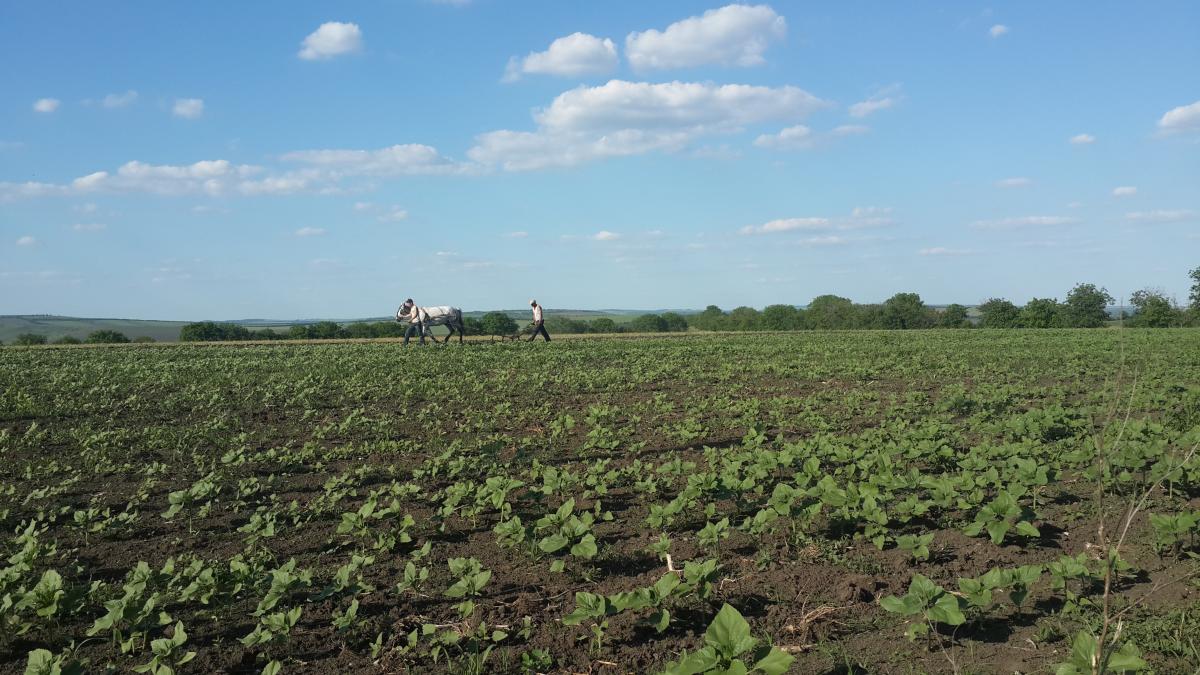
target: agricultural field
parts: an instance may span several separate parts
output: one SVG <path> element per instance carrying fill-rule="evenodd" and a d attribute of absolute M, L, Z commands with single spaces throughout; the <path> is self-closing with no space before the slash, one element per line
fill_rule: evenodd
<path fill-rule="evenodd" d="M 820 332 L 498 343 L 403 349 L 394 342 L 1 349 L 0 358 L 0 672 L 300 673 L 445 672 L 488 673 L 938 673 L 1093 672 L 1094 655 L 1109 672 L 1191 673 L 1200 668 L 1200 459 L 1200 330 Z"/>

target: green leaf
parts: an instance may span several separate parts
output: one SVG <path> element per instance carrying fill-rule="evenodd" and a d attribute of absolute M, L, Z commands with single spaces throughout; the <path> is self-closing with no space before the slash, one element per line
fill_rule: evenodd
<path fill-rule="evenodd" d="M 709 626 L 705 634 L 705 640 L 706 644 L 715 648 L 723 655 L 729 658 L 736 656 L 750 648 L 754 641 L 750 634 L 750 628 L 743 616 L 733 607 L 726 603 L 722 607 Z"/>
<path fill-rule="evenodd" d="M 671 619 L 671 615 L 669 611 L 665 609 L 659 611 L 652 614 L 649 620 L 654 627 L 657 633 L 663 633 L 669 626 Z"/>
<path fill-rule="evenodd" d="M 1148 663 L 1141 658 L 1140 651 L 1134 643 L 1127 641 L 1117 651 L 1110 654 L 1107 665 L 1109 671 L 1114 673 L 1137 672 L 1144 670 L 1148 668 Z"/>
<path fill-rule="evenodd" d="M 568 545 L 569 541 L 565 536 L 559 533 L 555 533 L 544 538 L 539 542 L 538 546 L 543 552 L 550 553 L 554 553 Z"/>
<path fill-rule="evenodd" d="M 588 559 L 594 557 L 598 552 L 598 547 L 592 534 L 586 534 L 579 543 L 573 546 L 570 551 L 572 555 Z"/>
<path fill-rule="evenodd" d="M 278 675 L 282 670 L 282 663 L 277 660 L 271 660 L 263 669 L 261 675 Z"/>
<path fill-rule="evenodd" d="M 775 647 L 771 647 L 767 653 L 754 663 L 754 670 L 760 671 L 766 675 L 781 675 L 786 672 L 794 661 L 795 657 Z"/>
<path fill-rule="evenodd" d="M 989 534 L 992 543 L 998 545 L 1002 544 L 1004 538 L 1011 526 L 1006 521 L 994 521 L 988 524 L 986 528 Z"/>
<path fill-rule="evenodd" d="M 665 670 L 661 675 L 695 675 L 708 672 L 719 664 L 719 657 L 714 647 L 705 647 L 700 650 L 689 655 L 685 652 L 682 659 Z"/>
<path fill-rule="evenodd" d="M 1024 536 L 1033 538 L 1040 537 L 1040 531 L 1031 523 L 1027 521 L 1021 521 L 1016 524 L 1016 532 Z"/>
<path fill-rule="evenodd" d="M 912 596 L 908 595 L 902 597 L 888 596 L 880 599 L 880 606 L 887 611 L 907 616 L 915 614 L 921 611 L 922 607 L 918 600 Z"/>
<path fill-rule="evenodd" d="M 959 606 L 959 601 L 957 597 L 950 594 L 945 594 L 939 598 L 935 604 L 927 612 L 927 616 L 930 620 L 949 625 L 962 625 L 966 620 Z"/>

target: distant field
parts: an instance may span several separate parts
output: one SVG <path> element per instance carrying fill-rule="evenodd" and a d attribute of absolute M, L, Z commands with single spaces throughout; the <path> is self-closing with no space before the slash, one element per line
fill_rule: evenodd
<path fill-rule="evenodd" d="M 82 339 L 94 331 L 108 329 L 119 331 L 131 338 L 147 336 L 161 342 L 172 342 L 178 340 L 180 329 L 189 322 L 96 318 L 87 318 L 41 315 L 11 315 L 0 317 L 0 341 L 9 344 L 20 334 L 30 333 L 44 335 L 51 341 L 66 336 L 71 336 Z M 643 312 L 630 310 L 547 310 L 547 318 L 564 318 L 582 320 L 608 318 L 619 324 L 627 323 Z M 275 321 L 256 319 L 230 321 L 254 330 L 271 329 L 286 331 L 291 325 L 316 323 L 318 320 Z M 519 321 L 529 322 L 530 314 L 529 310 L 500 310 Z M 338 320 L 343 325 L 362 322 L 391 321 L 390 315 L 373 318 Z M 479 318 L 488 312 L 464 312 L 465 316 Z"/>
<path fill-rule="evenodd" d="M 187 322 L 130 320 L 124 319 L 104 319 L 46 316 L 2 316 L 0 320 L 0 340 L 7 344 L 11 343 L 18 335 L 28 333 L 45 335 L 50 341 L 66 336 L 71 336 L 82 339 L 94 331 L 108 329 L 119 331 L 131 338 L 147 336 L 159 341 L 174 341 L 178 339 L 180 328 Z"/>

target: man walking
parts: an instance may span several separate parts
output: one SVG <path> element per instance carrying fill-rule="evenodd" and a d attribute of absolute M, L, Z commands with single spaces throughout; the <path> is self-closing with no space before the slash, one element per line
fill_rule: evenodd
<path fill-rule="evenodd" d="M 408 346 L 411 337 L 415 329 L 420 338 L 419 343 L 425 346 L 425 332 L 424 319 L 428 316 L 423 310 L 416 306 L 413 300 L 409 297 L 402 305 L 397 313 L 397 320 L 400 321 L 402 316 L 407 316 L 409 323 L 405 331 L 404 340 L 404 346 Z"/>
<path fill-rule="evenodd" d="M 550 342 L 550 337 L 547 332 L 544 325 L 543 308 L 538 304 L 536 300 L 531 300 L 530 305 L 532 309 L 534 326 L 531 336 L 528 341 L 533 341 L 540 333 L 546 342 Z"/>

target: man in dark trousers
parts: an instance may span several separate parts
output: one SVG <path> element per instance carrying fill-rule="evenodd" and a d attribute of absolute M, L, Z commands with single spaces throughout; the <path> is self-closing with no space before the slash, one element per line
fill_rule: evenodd
<path fill-rule="evenodd" d="M 397 321 L 401 321 L 403 317 L 407 316 L 409 322 L 404 335 L 404 345 L 407 346 L 411 337 L 415 331 L 419 336 L 421 345 L 425 344 L 425 329 L 423 318 L 423 310 L 417 307 L 412 299 L 408 298 L 401 306 L 397 313 Z"/>
<path fill-rule="evenodd" d="M 538 304 L 536 300 L 531 300 L 530 305 L 532 309 L 534 326 L 531 336 L 528 341 L 533 341 L 540 333 L 546 342 L 550 342 L 550 337 L 547 332 L 544 325 L 543 308 Z"/>

